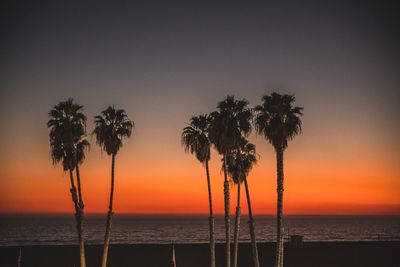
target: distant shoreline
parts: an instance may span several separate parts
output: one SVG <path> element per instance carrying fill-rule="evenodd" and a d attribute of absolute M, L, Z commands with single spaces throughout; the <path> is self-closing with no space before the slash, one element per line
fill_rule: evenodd
<path fill-rule="evenodd" d="M 378 241 L 374 240 L 361 240 L 357 241 L 303 241 L 303 245 L 309 245 L 332 244 L 349 244 L 353 245 L 362 244 L 382 243 L 383 244 L 395 244 L 400 246 L 400 240 L 382 240 Z M 189 243 L 171 242 L 167 244 L 165 243 L 112 243 L 111 241 L 111 245 L 117 247 L 122 246 L 170 246 L 174 245 L 183 246 L 208 246 L 209 243 L 205 242 L 193 243 Z M 19 248 L 42 247 L 74 247 L 78 245 L 72 244 L 35 244 L 33 245 L 0 245 L 0 248 Z M 257 242 L 257 244 L 264 245 L 262 244 L 270 245 L 274 245 L 275 242 Z M 85 247 L 93 247 L 102 246 L 102 244 L 86 244 Z M 240 241 L 239 243 L 244 245 L 251 244 L 250 240 L 248 241 Z M 285 240 L 285 245 L 291 246 L 291 240 Z M 216 244 L 225 245 L 225 242 L 216 242 Z"/>

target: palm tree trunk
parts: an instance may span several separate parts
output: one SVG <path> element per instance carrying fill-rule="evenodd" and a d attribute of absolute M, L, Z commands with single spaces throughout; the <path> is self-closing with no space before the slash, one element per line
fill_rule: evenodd
<path fill-rule="evenodd" d="M 103 249 L 102 266 L 102 267 L 106 267 L 107 265 L 108 252 L 110 239 L 110 235 L 112 222 L 113 210 L 113 204 L 114 184 L 114 174 L 115 158 L 115 154 L 112 155 L 111 177 L 111 186 L 110 193 L 109 208 L 107 218 L 107 223 L 106 228 L 104 245 Z"/>
<path fill-rule="evenodd" d="M 278 147 L 277 149 L 276 147 L 277 167 L 277 194 L 278 198 L 277 203 L 277 244 L 276 255 L 275 266 L 277 267 L 281 267 L 282 263 L 281 262 L 282 257 L 278 256 L 283 253 L 282 252 L 283 243 L 281 241 L 282 230 L 283 224 L 282 220 L 283 198 L 284 184 L 283 161 L 283 151 L 282 147 Z"/>
<path fill-rule="evenodd" d="M 234 238 L 234 248 L 233 263 L 233 267 L 237 267 L 238 249 L 239 234 L 240 224 L 240 181 L 239 179 L 237 194 L 237 204 L 235 218 Z"/>
<path fill-rule="evenodd" d="M 227 177 L 226 157 L 226 153 L 225 152 L 223 160 L 224 176 L 224 200 L 225 216 L 225 220 L 226 240 L 226 267 L 230 267 L 230 216 L 229 218 L 230 212 L 230 200 L 229 185 Z"/>
<path fill-rule="evenodd" d="M 279 261 L 279 267 L 283 267 L 283 263 L 284 251 L 284 229 L 282 226 L 281 230 L 281 234 L 282 233 L 280 242 L 281 250 L 280 248 L 279 258 L 278 263 Z"/>
<path fill-rule="evenodd" d="M 74 204 L 75 212 L 75 220 L 76 218 L 78 236 L 80 251 L 80 267 L 86 267 L 85 252 L 85 250 L 83 236 L 81 216 L 81 212 L 79 207 L 78 198 L 74 181 L 73 176 L 73 172 L 71 168 L 70 170 L 70 175 L 71 189 L 70 189 L 72 200 Z"/>
<path fill-rule="evenodd" d="M 75 211 L 77 211 L 79 206 L 78 201 L 77 192 L 76 194 L 76 189 L 73 177 L 73 172 L 71 169 L 69 170 L 70 174 L 71 189 L 70 189 L 72 200 L 74 204 Z"/>
<path fill-rule="evenodd" d="M 21 267 L 22 257 L 22 250 L 20 246 L 19 253 L 17 260 L 17 267 Z"/>
<path fill-rule="evenodd" d="M 77 163 L 75 170 L 76 170 L 77 183 L 78 189 L 78 200 L 79 206 L 83 213 L 84 205 L 82 195 L 81 185 L 80 178 L 79 167 Z"/>
<path fill-rule="evenodd" d="M 210 265 L 211 267 L 215 267 L 215 248 L 214 229 L 214 221 L 213 212 L 212 197 L 210 179 L 208 160 L 207 160 L 205 164 L 206 164 L 207 183 L 208 187 L 209 209 L 210 215 L 209 220 L 209 224 L 210 244 Z"/>
<path fill-rule="evenodd" d="M 84 213 L 84 205 L 82 195 L 81 184 L 80 180 L 79 167 L 77 163 L 75 170 L 76 170 L 77 183 L 78 187 L 78 215 L 79 213 L 78 220 L 79 220 L 78 224 L 79 230 L 78 229 L 79 234 L 80 254 L 81 263 L 82 262 L 86 262 L 85 257 L 85 248 L 83 234 Z"/>
<path fill-rule="evenodd" d="M 251 239 L 252 249 L 253 261 L 254 267 L 259 267 L 259 261 L 257 245 L 255 233 L 254 223 L 254 219 L 253 217 L 251 203 L 248 185 L 247 181 L 247 177 L 244 177 L 245 188 L 247 201 L 248 207 L 249 224 L 249 228 Z"/>

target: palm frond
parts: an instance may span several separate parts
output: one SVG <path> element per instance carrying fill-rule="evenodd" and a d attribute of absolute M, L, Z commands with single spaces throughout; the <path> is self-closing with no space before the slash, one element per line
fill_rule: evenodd
<path fill-rule="evenodd" d="M 244 181 L 245 177 L 247 177 L 252 168 L 257 162 L 257 156 L 255 146 L 254 144 L 248 142 L 245 138 L 241 138 L 240 143 L 238 147 L 229 151 L 226 158 L 228 175 L 232 180 L 236 184 L 240 183 Z"/>
<path fill-rule="evenodd" d="M 89 146 L 89 142 L 83 139 L 86 133 L 86 117 L 82 111 L 82 106 L 75 103 L 71 97 L 65 101 L 61 101 L 48 112 L 49 118 L 47 125 L 50 131 L 49 135 L 51 152 L 51 156 L 54 164 L 62 162 L 64 170 L 73 170 L 77 164 L 83 162 L 85 148 Z"/>
<path fill-rule="evenodd" d="M 108 106 L 105 110 L 101 111 L 100 115 L 94 117 L 95 128 L 92 133 L 96 138 L 96 143 L 109 155 L 117 154 L 119 150 L 123 144 L 123 139 L 130 137 L 135 126 L 133 121 L 131 121 L 123 109 L 117 109 L 113 106 Z"/>
<path fill-rule="evenodd" d="M 210 160 L 210 146 L 211 146 L 208 135 L 210 120 L 209 116 L 206 114 L 201 114 L 198 116 L 193 116 L 190 120 L 188 126 L 183 129 L 181 136 L 181 143 L 185 150 L 185 152 L 189 152 L 192 154 L 194 154 L 199 161 L 204 164 L 206 161 Z"/>
<path fill-rule="evenodd" d="M 303 107 L 294 106 L 295 102 L 295 96 L 286 94 L 282 95 L 278 93 L 274 92 L 269 95 L 264 95 L 262 98 L 262 104 L 258 105 L 254 108 L 255 116 L 254 122 L 256 131 L 258 134 L 262 135 L 277 149 L 284 149 L 287 147 L 288 141 L 292 139 L 297 135 L 301 133 L 301 121 L 300 117 L 303 115 L 302 111 Z"/>
<path fill-rule="evenodd" d="M 232 96 L 228 95 L 226 99 L 217 104 L 217 111 L 212 112 L 210 116 L 211 118 L 209 136 L 211 142 L 219 153 L 223 154 L 227 153 L 230 149 L 234 148 L 241 138 L 249 135 L 252 129 L 251 121 L 253 116 L 253 112 L 248 106 L 248 101 L 244 99 L 237 100 Z"/>

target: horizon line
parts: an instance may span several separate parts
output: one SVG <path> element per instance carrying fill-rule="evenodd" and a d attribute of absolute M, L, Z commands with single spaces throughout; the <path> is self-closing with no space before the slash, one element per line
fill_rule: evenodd
<path fill-rule="evenodd" d="M 291 213 L 289 214 L 284 214 L 283 217 L 290 216 L 400 216 L 400 213 L 324 213 L 320 214 L 316 213 Z M 123 212 L 119 213 L 114 213 L 114 216 L 209 216 L 209 213 L 136 213 Z M 74 216 L 74 213 L 64 212 L 0 212 L 0 216 L 20 215 L 24 216 L 37 216 L 44 215 L 63 216 L 68 215 Z M 89 212 L 84 215 L 94 216 L 107 214 L 107 212 Z M 276 216 L 276 213 L 258 213 L 252 215 L 256 216 Z M 222 217 L 226 214 L 222 213 L 218 213 L 213 215 L 215 216 Z M 248 213 L 241 213 L 242 216 L 248 215 Z M 235 216 L 235 214 L 231 214 L 231 216 Z"/>

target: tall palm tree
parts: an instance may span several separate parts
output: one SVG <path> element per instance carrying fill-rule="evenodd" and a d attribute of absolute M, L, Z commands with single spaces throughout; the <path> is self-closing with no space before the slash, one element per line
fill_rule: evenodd
<path fill-rule="evenodd" d="M 244 138 L 242 138 L 238 147 L 229 153 L 227 157 L 227 170 L 234 183 L 238 185 L 237 194 L 237 203 L 235 220 L 234 243 L 234 249 L 233 266 L 236 267 L 237 265 L 238 249 L 238 245 L 240 222 L 240 193 L 241 183 L 245 183 L 246 194 L 248 206 L 249 221 L 249 225 L 252 244 L 253 262 L 254 266 L 259 266 L 258 253 L 256 241 L 254 231 L 254 222 L 252 214 L 250 198 L 247 180 L 247 176 L 252 168 L 257 162 L 257 157 L 254 144 L 250 143 Z"/>
<path fill-rule="evenodd" d="M 70 191 L 75 210 L 75 217 L 77 224 L 77 228 L 80 251 L 80 267 L 86 267 L 84 239 L 83 236 L 83 225 L 84 205 L 78 165 L 82 163 L 85 157 L 85 152 L 88 147 L 89 149 L 89 142 L 84 139 L 86 132 L 86 117 L 82 112 L 82 106 L 74 103 L 72 97 L 67 100 L 60 102 L 51 109 L 49 113 L 49 121 L 47 122 L 47 126 L 50 130 L 49 138 L 50 138 L 51 157 L 54 165 L 58 163 L 62 163 L 64 171 L 69 171 L 71 187 Z M 78 194 L 77 192 L 74 180 L 73 173 L 74 169 L 76 171 L 78 188 Z"/>
<path fill-rule="evenodd" d="M 114 179 L 115 158 L 122 145 L 123 138 L 130 138 L 134 126 L 134 122 L 130 120 L 123 109 L 116 109 L 111 105 L 101 112 L 101 115 L 95 116 L 95 121 L 94 119 L 95 127 L 93 134 L 95 135 L 97 144 L 109 155 L 112 157 L 111 168 L 111 184 L 109 205 L 104 243 L 102 261 L 102 267 L 106 267 L 107 263 L 108 253 L 113 212 Z"/>
<path fill-rule="evenodd" d="M 288 141 L 293 139 L 297 135 L 301 133 L 301 118 L 303 108 L 301 107 L 295 106 L 295 96 L 273 92 L 269 95 L 264 95 L 262 98 L 262 104 L 255 107 L 256 116 L 255 119 L 255 126 L 257 133 L 264 136 L 273 146 L 276 152 L 277 166 L 277 247 L 275 261 L 276 266 L 279 267 L 283 266 L 283 244 L 281 240 L 283 226 L 282 219 L 283 193 L 284 189 L 284 182 L 283 161 L 284 151 L 288 145 Z"/>
<path fill-rule="evenodd" d="M 212 119 L 211 120 L 209 136 L 211 142 L 222 157 L 224 176 L 224 197 L 225 219 L 226 241 L 226 266 L 230 267 L 230 201 L 229 184 L 227 175 L 226 158 L 228 153 L 237 146 L 242 136 L 247 137 L 250 133 L 252 128 L 250 121 L 252 117 L 252 110 L 248 106 L 248 101 L 243 99 L 241 100 L 237 100 L 232 96 L 227 96 L 227 98 L 217 104 L 217 111 L 212 112 L 210 115 Z"/>
<path fill-rule="evenodd" d="M 208 115 L 199 115 L 199 116 L 191 118 L 188 126 L 184 128 L 182 134 L 181 138 L 181 142 L 185 149 L 185 151 L 195 155 L 199 162 L 201 162 L 205 167 L 206 171 L 208 191 L 209 207 L 209 214 L 210 212 L 209 221 L 210 249 L 210 266 L 215 267 L 215 250 L 214 227 L 214 221 L 212 199 L 212 194 L 211 189 L 209 169 L 210 151 L 211 144 L 208 137 L 208 132 L 211 119 Z"/>

